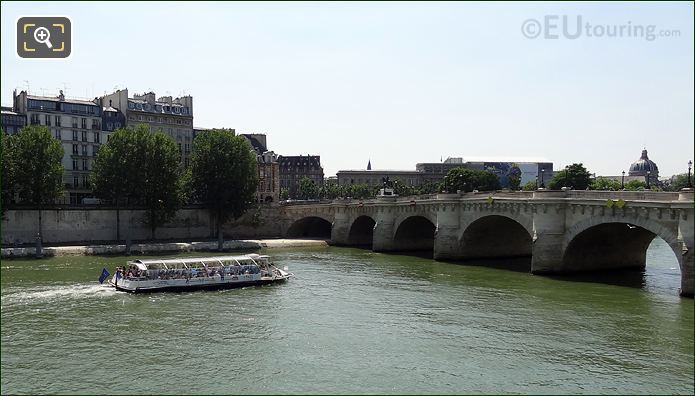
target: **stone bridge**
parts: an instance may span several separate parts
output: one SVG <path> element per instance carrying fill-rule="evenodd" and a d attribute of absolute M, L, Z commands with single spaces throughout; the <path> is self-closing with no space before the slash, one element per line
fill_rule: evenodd
<path fill-rule="evenodd" d="M 378 252 L 425 250 L 432 251 L 435 260 L 467 260 L 531 256 L 531 272 L 537 274 L 564 273 L 629 268 L 644 269 L 646 261 L 646 249 L 657 235 L 671 247 L 680 265 L 681 281 L 681 295 L 693 296 L 694 207 L 693 192 L 563 191 L 538 190 L 533 192 L 510 192 L 443 194 L 411 198 L 383 197 L 367 200 L 340 200 L 318 203 L 285 205 L 281 209 L 280 230 L 285 237 L 327 237 L 334 245 L 367 246 Z"/>

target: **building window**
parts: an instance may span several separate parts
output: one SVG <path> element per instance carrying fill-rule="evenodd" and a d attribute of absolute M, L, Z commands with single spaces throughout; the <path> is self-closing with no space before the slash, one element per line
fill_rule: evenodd
<path fill-rule="evenodd" d="M 40 125 L 39 114 L 31 114 L 30 120 L 30 124 L 33 125 Z"/>
<path fill-rule="evenodd" d="M 51 126 L 51 116 L 49 115 L 45 115 L 45 125 L 47 126 Z"/>
<path fill-rule="evenodd" d="M 74 175 L 73 178 L 73 186 L 74 188 L 78 188 L 79 184 L 79 180 L 77 175 Z"/>
<path fill-rule="evenodd" d="M 60 129 L 56 129 L 55 132 L 55 138 L 59 140 L 63 139 L 62 138 L 61 130 Z"/>
<path fill-rule="evenodd" d="M 74 128 L 78 128 L 78 118 L 76 117 L 72 117 L 72 127 Z"/>
<path fill-rule="evenodd" d="M 89 188 L 88 179 L 86 175 L 83 175 L 82 178 L 82 184 L 85 189 Z"/>
<path fill-rule="evenodd" d="M 82 129 L 87 129 L 87 120 L 86 118 L 82 118 L 81 121 Z"/>
<path fill-rule="evenodd" d="M 138 120 L 141 121 L 143 120 L 143 116 L 142 115 L 138 115 Z"/>
<path fill-rule="evenodd" d="M 78 163 L 77 159 L 73 159 L 72 162 L 72 169 L 74 170 L 78 170 Z"/>
<path fill-rule="evenodd" d="M 89 170 L 88 167 L 88 161 L 87 159 L 83 159 L 82 162 L 82 169 L 85 170 Z"/>
<path fill-rule="evenodd" d="M 92 129 L 95 130 L 100 130 L 101 128 L 101 120 L 97 119 L 92 119 Z"/>
<path fill-rule="evenodd" d="M 83 142 L 87 142 L 87 133 L 86 131 L 82 131 L 82 140 Z"/>
<path fill-rule="evenodd" d="M 108 128 L 105 128 L 109 131 L 113 131 L 114 127 L 113 129 L 113 123 L 109 122 L 108 122 L 106 127 Z"/>
<path fill-rule="evenodd" d="M 72 151 L 73 154 L 76 155 L 78 154 L 78 146 L 77 144 L 73 144 Z"/>
<path fill-rule="evenodd" d="M 121 127 L 121 123 L 120 122 L 116 122 L 115 124 L 115 128 L 117 129 Z"/>
<path fill-rule="evenodd" d="M 96 143 L 100 143 L 100 133 L 98 132 L 94 132 L 94 142 Z"/>
<path fill-rule="evenodd" d="M 82 145 L 82 154 L 83 156 L 87 156 L 88 155 L 87 146 L 88 145 Z"/>
<path fill-rule="evenodd" d="M 93 147 L 93 156 L 96 157 L 98 153 L 100 146 L 96 145 L 94 146 Z"/>
<path fill-rule="evenodd" d="M 78 141 L 78 132 L 76 131 L 72 131 L 72 140 L 74 141 Z"/>
<path fill-rule="evenodd" d="M 55 126 L 61 126 L 61 116 L 55 116 Z"/>

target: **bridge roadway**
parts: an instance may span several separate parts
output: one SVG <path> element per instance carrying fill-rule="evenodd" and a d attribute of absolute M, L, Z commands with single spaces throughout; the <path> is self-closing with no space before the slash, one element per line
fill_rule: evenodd
<path fill-rule="evenodd" d="M 646 249 L 657 235 L 670 246 L 678 260 L 681 276 L 681 295 L 693 296 L 694 200 L 693 192 L 564 191 L 538 190 L 531 192 L 491 192 L 434 195 L 415 197 L 379 197 L 368 200 L 339 200 L 324 202 L 290 204 L 282 206 L 280 226 L 282 234 L 287 237 L 329 237 L 332 245 L 367 246 L 378 252 L 424 250 L 432 251 L 435 260 L 476 260 L 531 256 L 531 272 L 535 274 L 552 274 L 629 268 L 644 269 L 646 262 Z"/>

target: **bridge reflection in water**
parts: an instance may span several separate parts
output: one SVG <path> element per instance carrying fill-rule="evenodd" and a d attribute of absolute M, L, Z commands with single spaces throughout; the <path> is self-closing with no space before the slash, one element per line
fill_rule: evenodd
<path fill-rule="evenodd" d="M 281 232 L 288 237 L 317 237 L 330 238 L 332 244 L 369 247 L 375 251 L 390 252 L 428 251 L 435 260 L 478 261 L 530 257 L 530 272 L 537 274 L 563 274 L 628 269 L 645 269 L 647 248 L 657 235 L 668 244 L 678 261 L 681 275 L 681 295 L 693 296 L 693 251 L 694 245 L 693 192 L 561 191 L 539 190 L 534 192 L 498 192 L 447 194 L 415 198 L 381 197 L 371 200 L 339 200 L 319 203 L 284 205 L 281 209 Z"/>

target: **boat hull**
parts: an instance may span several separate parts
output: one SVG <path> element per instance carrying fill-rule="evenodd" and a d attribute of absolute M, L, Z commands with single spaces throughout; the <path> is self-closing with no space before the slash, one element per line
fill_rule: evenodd
<path fill-rule="evenodd" d="M 265 279 L 246 281 L 223 283 L 189 284 L 191 285 L 167 285 L 147 287 L 134 287 L 134 288 L 111 284 L 116 290 L 131 293 L 142 293 L 165 292 L 180 292 L 204 290 L 215 290 L 239 288 L 253 286 L 260 286 L 284 282 L 289 278 L 278 278 L 276 279 Z"/>

